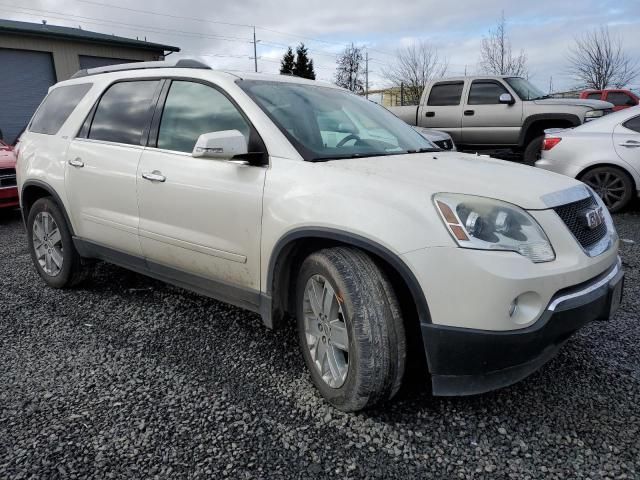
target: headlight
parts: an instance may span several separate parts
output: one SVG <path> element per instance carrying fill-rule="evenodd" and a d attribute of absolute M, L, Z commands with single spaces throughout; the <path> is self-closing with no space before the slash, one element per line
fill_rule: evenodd
<path fill-rule="evenodd" d="M 599 118 L 604 116 L 604 110 L 592 110 L 585 113 L 585 122 Z"/>
<path fill-rule="evenodd" d="M 460 247 L 474 249 L 508 251 L 516 252 L 528 258 L 535 263 L 547 262 L 555 260 L 555 253 L 545 233 L 532 216 L 522 209 L 512 204 L 489 198 L 459 194 L 442 193 L 434 195 L 434 202 L 446 227 Z"/>

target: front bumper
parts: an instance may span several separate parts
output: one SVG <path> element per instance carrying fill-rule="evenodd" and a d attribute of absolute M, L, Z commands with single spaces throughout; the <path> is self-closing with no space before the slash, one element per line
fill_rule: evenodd
<path fill-rule="evenodd" d="M 19 198 L 18 191 L 17 187 L 5 187 L 0 189 L 0 208 L 6 208 L 17 207 L 19 204 Z"/>
<path fill-rule="evenodd" d="M 614 266 L 595 278 L 576 286 L 559 291 L 552 299 L 543 313 L 535 323 L 526 328 L 508 331 L 492 331 L 462 328 L 435 324 L 422 324 L 421 329 L 432 379 L 433 395 L 456 396 L 484 393 L 516 383 L 534 372 L 554 356 L 565 341 L 579 329 L 591 321 L 608 320 L 615 312 L 621 300 L 624 275 L 619 258 Z"/>

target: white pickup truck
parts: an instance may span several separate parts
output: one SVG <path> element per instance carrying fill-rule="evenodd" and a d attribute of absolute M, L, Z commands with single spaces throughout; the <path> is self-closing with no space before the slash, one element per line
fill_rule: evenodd
<path fill-rule="evenodd" d="M 419 105 L 390 107 L 390 111 L 410 125 L 440 130 L 449 133 L 460 149 L 479 150 L 508 148 L 523 154 L 523 162 L 532 165 L 539 158 L 544 130 L 551 128 L 569 128 L 600 117 L 612 111 L 613 105 L 607 102 L 585 99 L 550 98 L 525 79 L 519 77 L 499 76 L 477 76 L 444 79 L 431 82 L 425 87 Z"/>

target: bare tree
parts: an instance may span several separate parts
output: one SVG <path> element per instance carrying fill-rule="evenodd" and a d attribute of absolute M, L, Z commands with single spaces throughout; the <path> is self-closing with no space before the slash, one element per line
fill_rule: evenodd
<path fill-rule="evenodd" d="M 500 20 L 496 26 L 495 30 L 489 30 L 489 36 L 482 39 L 480 65 L 484 73 L 495 75 L 509 75 L 526 77 L 528 74 L 526 62 L 527 58 L 525 53 L 522 49 L 518 55 L 513 54 L 510 40 L 506 32 L 506 20 L 503 12 Z"/>
<path fill-rule="evenodd" d="M 358 47 L 351 44 L 337 57 L 337 67 L 335 75 L 335 81 L 336 85 L 347 89 L 353 92 L 360 93 L 364 91 L 364 82 L 363 78 L 365 74 L 363 63 L 362 47 Z"/>
<path fill-rule="evenodd" d="M 580 87 L 600 90 L 610 87 L 620 88 L 630 83 L 638 74 L 638 63 L 633 61 L 625 54 L 619 37 L 610 35 L 608 27 L 604 26 L 575 39 L 575 45 L 571 48 L 569 57 L 570 67 L 570 72 L 580 84 Z"/>
<path fill-rule="evenodd" d="M 433 79 L 445 76 L 448 66 L 447 58 L 441 58 L 436 47 L 422 41 L 397 50 L 395 63 L 382 70 L 382 76 L 394 86 L 403 87 L 404 101 L 406 105 L 418 104 L 425 86 Z"/>

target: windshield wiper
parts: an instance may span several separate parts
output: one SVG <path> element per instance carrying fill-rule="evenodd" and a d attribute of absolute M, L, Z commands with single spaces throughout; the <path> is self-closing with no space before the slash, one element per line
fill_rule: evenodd
<path fill-rule="evenodd" d="M 317 162 L 335 160 L 346 159 L 361 158 L 365 158 L 378 156 L 382 156 L 395 155 L 399 153 L 356 153 L 352 154 L 339 156 L 321 157 L 314 157 L 308 161 Z"/>
<path fill-rule="evenodd" d="M 419 153 L 438 152 L 443 150 L 439 148 L 423 147 L 418 149 L 412 150 L 407 150 L 407 153 L 411 154 L 415 153 Z"/>
<path fill-rule="evenodd" d="M 541 96 L 535 97 L 529 100 L 533 101 L 537 100 L 546 99 L 552 98 L 551 95 L 546 94 Z"/>

